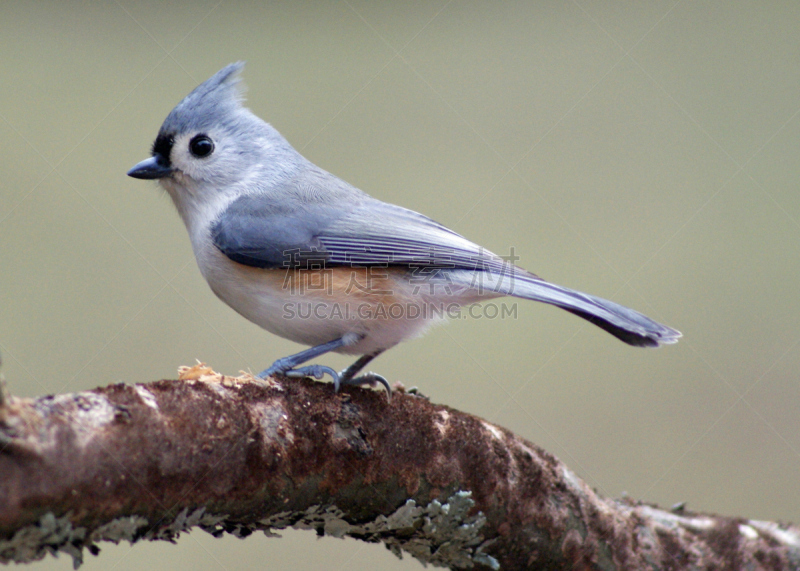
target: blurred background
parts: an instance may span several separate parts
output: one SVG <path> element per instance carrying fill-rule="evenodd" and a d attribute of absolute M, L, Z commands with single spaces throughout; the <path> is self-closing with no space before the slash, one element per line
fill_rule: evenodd
<path fill-rule="evenodd" d="M 534 303 L 519 303 L 516 319 L 459 319 L 386 353 L 371 368 L 444 403 L 507 427 L 558 456 L 601 493 L 728 515 L 800 522 L 800 295 L 800 170 L 797 159 L 800 142 L 800 4 L 793 2 L 440 1 L 405 3 L 378 1 L 240 3 L 216 2 L 3 2 L 0 7 L 0 346 L 8 388 L 18 397 L 85 390 L 115 382 L 135 383 L 176 377 L 176 367 L 202 360 L 221 372 L 260 371 L 275 359 L 303 349 L 253 326 L 214 297 L 196 267 L 186 232 L 166 194 L 155 184 L 127 178 L 126 170 L 145 157 L 164 117 L 191 89 L 229 62 L 246 59 L 247 104 L 314 162 L 380 199 L 421 211 L 501 255 L 516 252 L 522 265 L 547 279 L 633 307 L 685 333 L 679 345 L 653 350 L 634 349 L 566 312 Z M 282 538 L 215 539 L 197 529 L 176 544 L 103 545 L 82 569 L 313 569 L 420 569 L 414 559 L 398 560 L 381 546 L 287 530 Z M 31 565 L 31 569 L 70 569 L 68 556 Z M 332 355 L 321 360 L 340 369 L 350 358 Z"/>

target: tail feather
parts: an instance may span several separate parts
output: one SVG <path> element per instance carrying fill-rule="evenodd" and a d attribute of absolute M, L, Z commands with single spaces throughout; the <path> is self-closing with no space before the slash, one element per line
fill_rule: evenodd
<path fill-rule="evenodd" d="M 633 332 L 625 327 L 617 325 L 609 321 L 595 315 L 576 309 L 559 306 L 570 312 L 590 322 L 608 332 L 629 345 L 640 347 L 658 347 L 663 344 L 675 344 L 680 336 L 679 332 L 655 322 L 652 322 L 659 326 L 659 330 L 651 330 L 646 333 Z M 642 317 L 647 317 L 639 314 Z"/>
<path fill-rule="evenodd" d="M 681 336 L 680 332 L 657 322 L 638 312 L 613 302 L 561 286 L 547 282 L 531 274 L 518 270 L 513 276 L 492 274 L 490 284 L 481 283 L 481 287 L 500 294 L 551 304 L 566 310 L 594 324 L 628 344 L 641 347 L 657 347 L 663 344 L 675 344 Z M 474 272 L 463 273 L 454 271 L 449 277 L 456 280 L 471 279 L 474 288 Z"/>

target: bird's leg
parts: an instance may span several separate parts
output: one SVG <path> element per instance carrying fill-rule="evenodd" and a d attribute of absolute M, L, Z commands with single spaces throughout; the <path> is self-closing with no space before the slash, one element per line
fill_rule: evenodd
<path fill-rule="evenodd" d="M 335 389 L 338 393 L 340 386 L 351 385 L 359 385 L 379 383 L 383 385 L 386 389 L 388 398 L 391 398 L 391 389 L 387 380 L 382 376 L 372 372 L 357 376 L 355 376 L 359 371 L 376 357 L 384 351 L 379 349 L 378 351 L 368 354 L 362 356 L 352 364 L 339 373 L 339 378 L 335 382 Z"/>
<path fill-rule="evenodd" d="M 320 380 L 327 373 L 333 378 L 335 386 L 338 390 L 340 379 L 338 373 L 330 367 L 319 365 L 311 365 L 295 369 L 295 367 L 309 360 L 326 353 L 340 348 L 353 342 L 347 335 L 335 340 L 315 346 L 295 354 L 276 360 L 270 367 L 259 373 L 257 377 L 264 378 L 273 375 L 282 375 L 288 377 L 302 377 L 309 376 Z"/>

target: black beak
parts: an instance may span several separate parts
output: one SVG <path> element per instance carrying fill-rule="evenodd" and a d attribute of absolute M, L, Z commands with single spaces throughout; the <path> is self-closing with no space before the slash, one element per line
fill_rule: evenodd
<path fill-rule="evenodd" d="M 140 162 L 128 171 L 126 175 L 139 179 L 151 180 L 163 178 L 170 175 L 173 171 L 172 167 L 159 155 L 157 154 Z"/>

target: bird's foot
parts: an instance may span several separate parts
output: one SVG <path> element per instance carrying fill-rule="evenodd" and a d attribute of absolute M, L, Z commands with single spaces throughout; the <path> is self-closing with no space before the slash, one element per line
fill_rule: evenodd
<path fill-rule="evenodd" d="M 337 394 L 342 386 L 356 386 L 381 384 L 387 392 L 387 398 L 391 399 L 391 388 L 387 380 L 381 375 L 371 372 L 354 377 L 347 376 L 348 369 L 338 373 L 330 367 L 321 365 L 310 365 L 294 368 L 295 362 L 292 357 L 278 359 L 268 368 L 258 374 L 258 378 L 266 378 L 270 376 L 281 376 L 289 378 L 297 378 L 310 377 L 320 380 L 327 374 L 332 377 L 335 391 Z"/>
<path fill-rule="evenodd" d="M 339 378 L 334 380 L 335 391 L 338 392 L 341 386 L 354 386 L 369 385 L 373 388 L 378 383 L 384 386 L 387 393 L 387 399 L 390 400 L 392 392 L 388 381 L 381 375 L 371 372 L 366 373 L 352 378 L 348 378 L 344 375 L 345 371 L 339 374 Z"/>
<path fill-rule="evenodd" d="M 272 365 L 257 375 L 261 378 L 272 376 L 283 376 L 289 378 L 295 378 L 312 377 L 320 381 L 328 373 L 333 379 L 335 387 L 338 387 L 339 381 L 339 374 L 333 369 L 329 367 L 321 365 L 310 365 L 297 368 L 293 368 L 293 364 L 288 358 L 283 358 L 278 360 Z"/>

